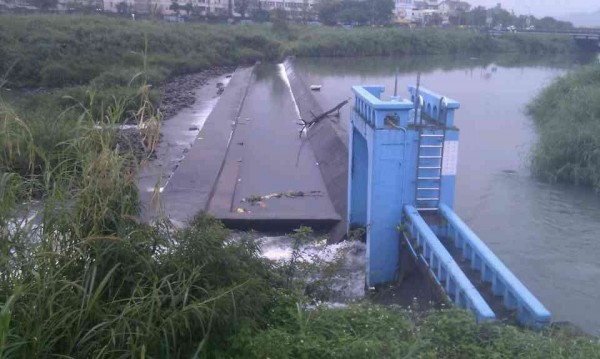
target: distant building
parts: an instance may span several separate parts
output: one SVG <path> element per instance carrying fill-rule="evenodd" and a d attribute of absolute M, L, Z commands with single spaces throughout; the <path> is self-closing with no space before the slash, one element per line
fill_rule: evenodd
<path fill-rule="evenodd" d="M 277 9 L 281 9 L 285 11 L 288 15 L 290 19 L 302 19 L 311 20 L 315 18 L 316 14 L 316 6 L 320 0 L 259 0 L 261 9 L 265 10 L 270 11 Z"/>
<path fill-rule="evenodd" d="M 408 23 L 412 22 L 415 14 L 415 9 L 416 11 L 414 0 L 395 0 L 395 4 L 394 13 L 397 21 L 403 23 Z"/>
<path fill-rule="evenodd" d="M 468 3 L 463 1 L 450 0 L 446 0 L 439 3 L 438 8 L 441 14 L 451 16 L 459 12 L 468 12 L 472 6 Z"/>

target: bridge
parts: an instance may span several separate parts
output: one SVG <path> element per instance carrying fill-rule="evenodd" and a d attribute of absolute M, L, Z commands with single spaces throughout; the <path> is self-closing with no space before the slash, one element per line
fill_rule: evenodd
<path fill-rule="evenodd" d="M 527 326 L 539 328 L 550 323 L 550 313 L 453 210 L 455 198 L 455 184 L 458 152 L 459 132 L 454 123 L 455 112 L 461 107 L 458 102 L 427 89 L 414 86 L 408 88 L 409 99 L 394 97 L 388 100 L 381 99 L 384 88 L 380 86 L 353 86 L 354 103 L 349 134 L 348 208 L 348 230 L 357 227 L 367 228 L 367 286 L 374 287 L 395 281 L 403 261 L 409 260 L 426 269 L 428 276 L 445 298 L 456 306 L 473 311 L 478 321 L 512 318 Z"/>
<path fill-rule="evenodd" d="M 576 28 L 577 29 L 552 31 L 550 30 L 518 30 L 513 32 L 506 30 L 490 30 L 487 32 L 493 36 L 499 36 L 507 34 L 517 33 L 539 35 L 557 35 L 570 36 L 576 40 L 576 42 L 584 46 L 591 47 L 600 47 L 600 28 L 596 29 Z"/>

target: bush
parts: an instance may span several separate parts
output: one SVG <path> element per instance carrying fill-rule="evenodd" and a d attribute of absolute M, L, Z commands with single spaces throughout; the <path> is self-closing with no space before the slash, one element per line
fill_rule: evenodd
<path fill-rule="evenodd" d="M 533 151 L 532 162 L 532 171 L 541 178 L 549 181 L 570 183 L 588 186 L 600 190 L 600 118 L 600 105 L 597 100 L 600 96 L 600 66 L 593 65 L 570 73 L 563 77 L 558 79 L 538 95 L 528 106 L 528 112 L 532 117 L 539 133 L 539 138 Z"/>

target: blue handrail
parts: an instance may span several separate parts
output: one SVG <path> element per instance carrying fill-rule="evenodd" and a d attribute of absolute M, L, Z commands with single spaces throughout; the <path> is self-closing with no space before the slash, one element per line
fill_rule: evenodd
<path fill-rule="evenodd" d="M 453 230 L 451 234 L 456 247 L 462 249 L 463 257 L 470 260 L 471 268 L 479 270 L 482 281 L 492 283 L 492 290 L 495 295 L 502 295 L 505 306 L 509 309 L 516 309 L 518 319 L 522 324 L 538 328 L 550 323 L 551 314 L 541 303 L 516 277 L 503 263 L 483 242 L 458 216 L 452 209 L 445 204 L 441 204 L 439 208 L 442 215 L 448 222 L 448 228 Z"/>
<path fill-rule="evenodd" d="M 473 311 L 478 321 L 491 320 L 495 319 L 495 314 L 463 272 L 447 250 L 420 215 L 414 206 L 406 205 L 404 208 L 404 212 L 409 222 L 408 229 L 410 233 L 416 240 L 419 247 L 422 248 L 422 254 L 430 268 L 432 273 L 456 306 Z"/>

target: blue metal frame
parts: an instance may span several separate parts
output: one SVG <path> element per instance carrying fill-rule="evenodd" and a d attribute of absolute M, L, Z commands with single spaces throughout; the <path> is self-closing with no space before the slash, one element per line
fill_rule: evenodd
<path fill-rule="evenodd" d="M 503 263 L 483 242 L 458 216 L 450 207 L 440 204 L 440 212 L 447 222 L 447 233 L 454 241 L 455 246 L 462 249 L 463 258 L 469 258 L 471 268 L 478 270 L 481 276 L 481 280 L 492 284 L 492 290 L 495 295 L 503 296 L 504 305 L 509 309 L 516 309 L 519 322 L 526 325 L 539 328 L 550 323 L 551 314 L 537 299 L 516 277 Z"/>
<path fill-rule="evenodd" d="M 421 216 L 414 206 L 406 205 L 404 208 L 404 213 L 408 221 L 406 228 L 416 241 L 434 277 L 457 307 L 467 309 L 473 311 L 478 321 L 495 320 L 495 314 L 478 291 L 462 271 L 451 255 L 440 241 Z"/>

